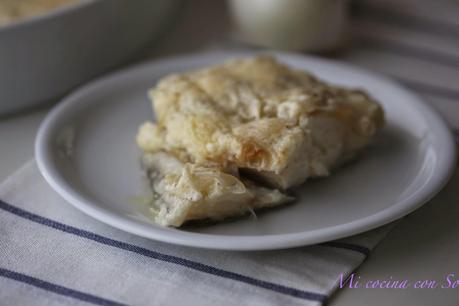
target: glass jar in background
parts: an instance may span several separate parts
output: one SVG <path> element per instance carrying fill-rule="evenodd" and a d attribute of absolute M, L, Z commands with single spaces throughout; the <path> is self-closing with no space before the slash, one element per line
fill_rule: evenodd
<path fill-rule="evenodd" d="M 344 43 L 348 22 L 348 0 L 228 0 L 229 7 L 236 30 L 236 38 L 246 43 L 275 49 L 313 52 L 330 51 L 340 47 Z"/>

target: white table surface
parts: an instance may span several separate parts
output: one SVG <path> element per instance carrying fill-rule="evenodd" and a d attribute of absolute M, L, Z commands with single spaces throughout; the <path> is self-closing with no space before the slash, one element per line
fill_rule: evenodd
<path fill-rule="evenodd" d="M 365 262 L 356 272 L 363 279 L 406 279 L 413 280 L 433 279 L 443 281 L 448 274 L 454 273 L 459 280 L 459 197 L 456 205 L 439 200 L 429 203 L 400 222 L 394 230 L 382 241 Z M 194 6 L 186 5 L 179 15 L 180 21 L 171 29 L 168 35 L 157 42 L 161 45 L 148 51 L 149 56 L 167 55 L 200 50 L 211 42 L 219 42 L 228 31 L 228 22 L 220 1 L 196 1 Z M 447 306 L 459 305 L 459 286 L 455 289 L 408 289 L 404 290 L 384 289 L 342 289 L 330 300 L 330 305 L 342 306 L 391 305 L 412 305 L 425 306 L 436 305 Z M 4 179 L 27 161 L 33 157 L 33 142 L 39 124 L 46 114 L 49 107 L 45 107 L 40 110 L 27 111 L 14 115 L 0 117 L 0 138 L 2 142 L 0 149 L 0 180 Z M 196 22 L 210 16 L 208 12 L 212 12 L 212 20 L 216 26 L 209 27 L 206 23 Z"/>

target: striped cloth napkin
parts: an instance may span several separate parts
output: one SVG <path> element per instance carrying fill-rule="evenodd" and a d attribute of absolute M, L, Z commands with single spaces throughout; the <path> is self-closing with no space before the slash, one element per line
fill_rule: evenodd
<path fill-rule="evenodd" d="M 337 58 L 338 59 L 382 73 L 386 74 L 421 96 L 440 112 L 454 129 L 456 134 L 459 128 L 459 1 L 449 0 L 360 0 L 354 2 L 352 29 L 352 48 Z"/>
<path fill-rule="evenodd" d="M 137 237 L 110 227 L 90 218 L 69 205 L 52 190 L 41 176 L 34 161 L 31 161 L 7 180 L 0 188 L 0 284 L 0 305 L 78 305 L 82 304 L 111 305 L 235 305 L 321 305 L 339 285 L 341 277 L 345 279 L 369 254 L 372 248 L 384 237 L 391 225 L 357 236 L 313 246 L 286 250 L 255 252 L 238 252 L 203 250 L 170 245 Z"/>
<path fill-rule="evenodd" d="M 111 228 L 84 215 L 72 207 L 57 195 L 40 176 L 35 163 L 31 161 L 7 180 L 0 188 L 0 305 L 7 305 L 201 305 L 320 305 L 326 302 L 344 278 L 357 268 L 390 229 L 391 225 L 357 236 L 313 246 L 280 251 L 244 252 L 212 251 L 175 246 L 148 240 Z M 451 1 L 407 0 L 372 0 L 355 2 L 352 29 L 354 47 L 338 57 L 348 62 L 387 74 L 418 93 L 440 110 L 455 129 L 459 129 L 459 3 Z"/>

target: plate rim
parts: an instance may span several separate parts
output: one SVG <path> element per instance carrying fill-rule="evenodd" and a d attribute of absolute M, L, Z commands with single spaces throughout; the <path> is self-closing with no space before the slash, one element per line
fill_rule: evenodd
<path fill-rule="evenodd" d="M 456 157 L 456 149 L 453 135 L 440 115 L 420 97 L 386 76 L 358 67 L 343 62 L 307 55 L 284 52 L 264 51 L 235 51 L 219 51 L 203 52 L 185 55 L 165 57 L 141 63 L 106 75 L 84 85 L 71 93 L 60 101 L 46 116 L 40 125 L 35 140 L 35 156 L 39 170 L 50 186 L 61 196 L 72 205 L 86 214 L 104 223 L 127 232 L 146 238 L 184 246 L 211 249 L 247 251 L 282 249 L 309 245 L 347 237 L 373 229 L 396 220 L 421 207 L 443 188 L 453 174 Z M 171 232 L 166 233 L 140 221 L 131 220 L 111 211 L 102 208 L 95 203 L 84 198 L 65 181 L 52 161 L 50 146 L 54 129 L 63 114 L 85 95 L 110 82 L 148 66 L 166 65 L 175 62 L 202 60 L 210 56 L 219 57 L 225 57 L 246 56 L 260 53 L 283 57 L 298 61 L 305 60 L 316 61 L 323 64 L 339 66 L 373 78 L 399 90 L 416 102 L 419 111 L 434 129 L 439 140 L 443 145 L 443 155 L 433 173 L 431 182 L 421 190 L 392 206 L 379 211 L 369 216 L 346 223 L 319 229 L 292 233 L 255 236 L 219 235 L 215 234 L 193 233 L 183 231 Z"/>

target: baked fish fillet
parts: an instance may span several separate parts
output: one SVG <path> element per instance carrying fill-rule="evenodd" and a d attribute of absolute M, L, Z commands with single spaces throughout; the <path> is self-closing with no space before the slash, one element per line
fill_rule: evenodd
<path fill-rule="evenodd" d="M 148 172 L 154 194 L 152 206 L 155 222 L 161 225 L 178 227 L 187 221 L 206 219 L 217 221 L 230 216 L 236 216 L 252 212 L 257 208 L 270 207 L 283 204 L 293 199 L 278 191 L 260 187 L 247 180 L 242 180 L 238 177 L 237 169 L 228 170 L 216 165 L 209 165 L 205 166 L 187 163 L 183 163 L 172 155 L 160 151 L 155 153 L 145 154 L 142 161 Z"/>
<path fill-rule="evenodd" d="M 294 70 L 268 56 L 234 60 L 211 68 L 169 76 L 161 80 L 150 92 L 157 123 L 148 122 L 141 126 L 137 138 L 138 145 L 146 154 L 161 151 L 170 152 L 181 161 L 196 165 L 214 163 L 224 168 L 234 166 L 257 177 L 273 187 L 284 189 L 303 183 L 308 177 L 328 176 L 332 168 L 349 159 L 369 143 L 375 134 L 384 125 L 384 114 L 382 108 L 363 91 L 343 88 L 327 84 L 306 72 Z"/>

